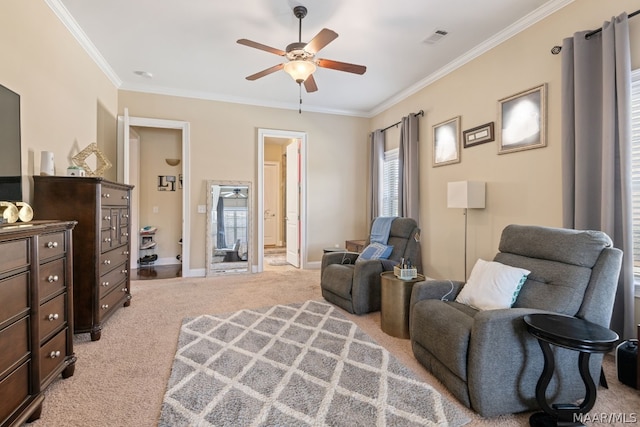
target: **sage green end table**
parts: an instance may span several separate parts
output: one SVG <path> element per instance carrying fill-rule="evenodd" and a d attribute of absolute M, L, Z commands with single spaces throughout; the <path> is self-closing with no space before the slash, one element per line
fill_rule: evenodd
<path fill-rule="evenodd" d="M 381 329 L 387 334 L 395 337 L 409 339 L 409 306 L 413 285 L 417 282 L 426 280 L 423 275 L 418 274 L 416 278 L 407 280 L 397 278 L 392 271 L 381 273 Z"/>

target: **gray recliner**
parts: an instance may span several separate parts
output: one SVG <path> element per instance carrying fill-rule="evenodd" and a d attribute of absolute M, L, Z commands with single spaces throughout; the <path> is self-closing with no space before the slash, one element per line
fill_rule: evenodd
<path fill-rule="evenodd" d="M 430 280 L 417 283 L 413 289 L 410 306 L 410 333 L 413 352 L 418 361 L 432 373 L 465 405 L 486 417 L 539 409 L 535 396 L 535 389 L 544 365 L 544 358 L 537 340 L 528 333 L 523 318 L 526 314 L 552 312 L 581 318 L 609 328 L 623 252 L 613 247 L 610 238 L 604 233 L 596 231 L 582 231 L 534 226 L 510 225 L 504 229 L 494 261 L 531 271 L 512 308 L 480 311 L 454 301 L 464 284 L 460 282 Z M 585 398 L 585 387 L 578 370 L 578 352 L 553 346 L 556 365 L 553 379 L 547 390 L 547 400 L 556 403 L 570 403 Z M 596 385 L 601 371 L 602 354 L 594 354 L 590 360 L 590 371 Z"/>
<path fill-rule="evenodd" d="M 422 271 L 420 243 L 420 230 L 413 218 L 394 218 L 389 232 L 388 245 L 394 246 L 392 252 L 388 259 L 384 260 L 377 259 L 357 261 L 359 254 L 350 252 L 341 252 L 325 253 L 322 258 L 321 271 L 321 288 L 323 297 L 328 301 L 354 314 L 362 314 L 380 310 L 381 301 L 380 288 L 380 274 L 385 271 L 392 270 L 394 265 L 399 263 L 401 259 L 410 260 L 420 274 Z"/>

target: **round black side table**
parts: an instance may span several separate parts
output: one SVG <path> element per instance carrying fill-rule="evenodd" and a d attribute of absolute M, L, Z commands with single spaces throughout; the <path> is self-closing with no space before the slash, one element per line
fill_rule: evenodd
<path fill-rule="evenodd" d="M 612 350 L 619 338 L 615 332 L 601 326 L 585 320 L 573 317 L 561 315 L 539 313 L 524 316 L 524 320 L 527 325 L 529 333 L 536 337 L 543 352 L 545 364 L 541 375 L 536 386 L 536 400 L 544 411 L 533 414 L 530 418 L 530 426 L 550 426 L 565 425 L 582 426 L 579 415 L 587 413 L 593 408 L 596 400 L 596 386 L 589 372 L 589 361 L 591 353 L 605 353 Z M 580 352 L 578 362 L 580 375 L 586 387 L 585 398 L 579 406 L 571 403 L 549 405 L 546 399 L 546 391 L 552 377 L 555 367 L 554 356 L 549 344 L 562 347 Z"/>

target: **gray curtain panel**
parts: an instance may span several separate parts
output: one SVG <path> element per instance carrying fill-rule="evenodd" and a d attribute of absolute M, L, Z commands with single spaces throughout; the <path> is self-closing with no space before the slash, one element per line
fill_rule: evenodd
<path fill-rule="evenodd" d="M 586 31 L 577 33 L 563 41 L 562 51 L 562 155 L 563 177 L 563 226 L 567 228 L 600 230 L 605 232 L 612 238 L 614 245 L 624 251 L 623 264 L 611 324 L 611 328 L 624 338 L 634 337 L 634 301 L 631 188 L 631 141 L 630 110 L 631 70 L 628 21 L 627 14 L 623 14 L 604 23 L 602 32 L 585 39 Z"/>
<path fill-rule="evenodd" d="M 420 209 L 419 188 L 419 167 L 418 144 L 418 117 L 410 113 L 408 117 L 402 117 L 401 124 L 399 151 L 399 159 L 398 164 L 399 170 L 398 197 L 399 217 L 406 217 L 414 219 L 419 226 Z"/>
<path fill-rule="evenodd" d="M 383 130 L 378 129 L 371 133 L 370 158 L 369 196 L 370 224 L 374 219 L 382 214 L 383 169 L 385 142 L 385 134 Z"/>

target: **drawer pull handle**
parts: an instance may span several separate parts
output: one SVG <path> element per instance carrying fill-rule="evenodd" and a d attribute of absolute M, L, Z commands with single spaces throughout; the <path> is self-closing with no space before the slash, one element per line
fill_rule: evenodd
<path fill-rule="evenodd" d="M 111 230 L 115 230 L 116 228 L 117 227 L 113 226 L 112 225 Z"/>
<path fill-rule="evenodd" d="M 57 358 L 61 356 L 61 352 L 59 351 L 51 351 L 49 355 L 50 358 L 53 359 Z"/>
<path fill-rule="evenodd" d="M 51 242 L 51 241 L 46 244 L 47 249 L 48 248 L 57 248 L 58 246 L 58 242 Z"/>
<path fill-rule="evenodd" d="M 124 214 L 123 213 L 122 218 L 129 218 L 129 215 L 128 214 Z"/>
<path fill-rule="evenodd" d="M 129 235 L 129 233 L 127 232 L 123 232 L 121 235 L 124 237 L 128 237 Z"/>
<path fill-rule="evenodd" d="M 59 279 L 60 278 L 56 275 L 50 275 L 49 277 L 48 275 L 47 281 L 50 283 L 57 282 Z"/>
<path fill-rule="evenodd" d="M 105 237 L 104 242 L 107 243 L 111 242 L 111 238 L 106 238 Z"/>
<path fill-rule="evenodd" d="M 121 289 L 122 292 L 127 293 L 128 289 L 125 287 Z"/>
<path fill-rule="evenodd" d="M 104 198 L 110 198 L 110 194 L 108 193 L 106 193 L 101 196 Z"/>
<path fill-rule="evenodd" d="M 103 264 L 108 265 L 112 264 L 111 263 L 111 260 L 107 259 L 103 261 Z"/>
<path fill-rule="evenodd" d="M 103 282 L 100 284 L 105 287 L 109 286 L 109 282 L 107 281 Z"/>
<path fill-rule="evenodd" d="M 129 196 L 125 195 L 124 194 L 121 198 L 124 200 L 128 200 L 129 198 Z"/>
<path fill-rule="evenodd" d="M 108 304 L 103 304 L 101 307 L 101 308 L 106 310 L 107 308 L 108 310 L 109 306 Z"/>
<path fill-rule="evenodd" d="M 126 251 L 126 250 L 121 253 L 124 255 L 129 255 L 129 251 Z"/>
<path fill-rule="evenodd" d="M 127 274 L 128 272 L 128 270 L 126 269 L 124 269 L 122 270 L 121 271 L 122 274 Z"/>
<path fill-rule="evenodd" d="M 48 316 L 48 320 L 51 321 L 58 320 L 59 318 L 59 314 L 55 313 L 56 314 L 49 314 Z"/>
<path fill-rule="evenodd" d="M 111 217 L 109 216 L 105 216 L 103 219 L 106 221 L 110 221 L 111 219 Z"/>

